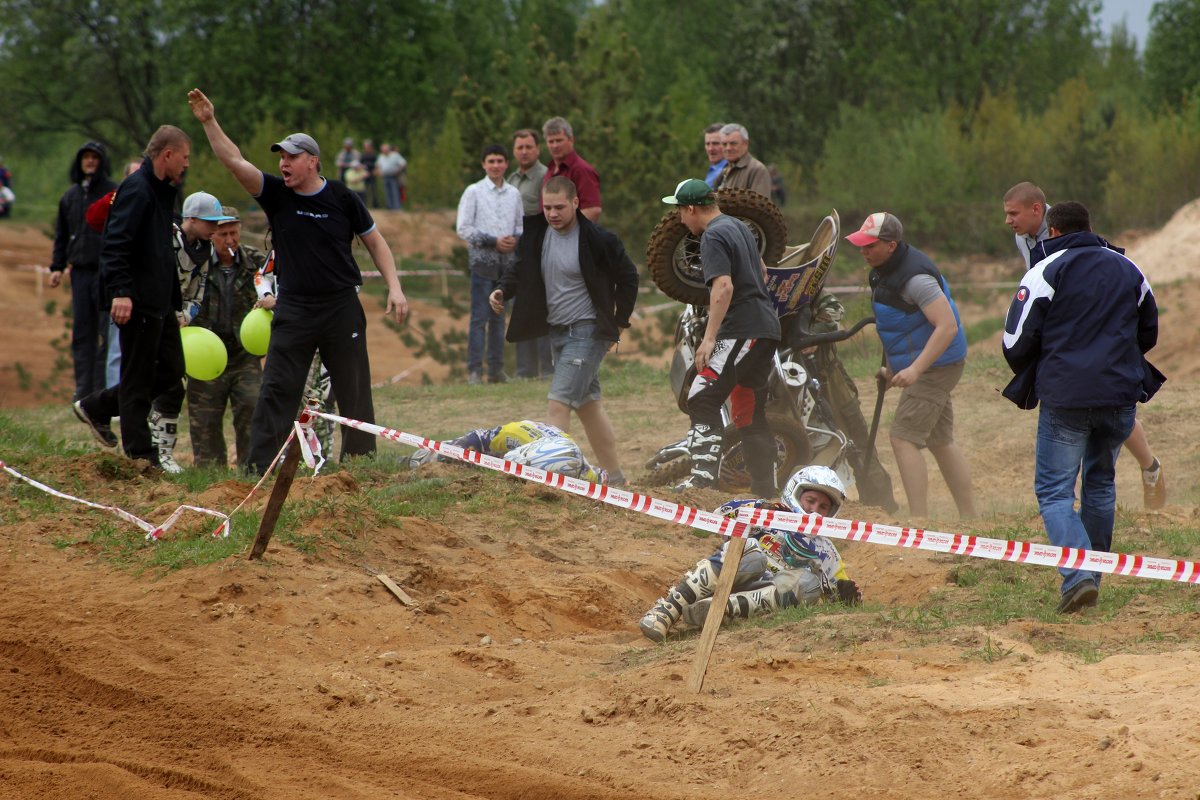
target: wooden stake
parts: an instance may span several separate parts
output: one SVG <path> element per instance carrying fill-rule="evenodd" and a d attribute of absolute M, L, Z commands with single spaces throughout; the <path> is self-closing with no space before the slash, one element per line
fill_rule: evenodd
<path fill-rule="evenodd" d="M 418 604 L 397 584 L 386 574 L 380 573 L 375 576 L 382 584 L 404 604 L 409 607 L 413 607 Z"/>
<path fill-rule="evenodd" d="M 700 637 L 687 688 L 697 694 L 702 690 L 707 669 L 731 591 L 746 544 L 745 537 L 731 537 L 722 560 L 722 567 Z"/>
<path fill-rule="evenodd" d="M 251 551 L 248 558 L 252 560 L 261 559 L 268 545 L 295 476 L 300 459 L 301 451 L 299 443 L 293 439 L 290 443 L 265 510 Z"/>

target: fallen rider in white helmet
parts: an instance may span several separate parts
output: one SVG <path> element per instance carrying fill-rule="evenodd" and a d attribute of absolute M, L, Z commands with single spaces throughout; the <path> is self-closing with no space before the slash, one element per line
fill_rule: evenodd
<path fill-rule="evenodd" d="M 764 615 L 786 607 L 834 601 L 857 605 L 863 599 L 857 586 L 848 576 L 838 550 L 827 537 L 753 527 L 741 560 L 725 612 L 724 620 Z M 696 627 L 702 626 L 707 615 L 728 544 L 727 540 L 715 554 L 700 561 L 644 615 L 639 624 L 642 633 L 654 642 L 664 642 L 673 625 L 681 620 Z M 844 486 L 834 471 L 824 466 L 809 466 L 797 472 L 787 483 L 780 504 L 764 499 L 731 500 L 716 510 L 733 519 L 740 507 L 765 508 L 836 517 L 845 499 Z"/>
<path fill-rule="evenodd" d="M 476 429 L 448 442 L 468 450 L 473 450 L 564 475 L 602 484 L 608 482 L 608 471 L 590 466 L 578 445 L 572 437 L 553 425 L 529 420 L 521 420 L 488 429 Z M 440 455 L 431 450 L 420 449 L 409 458 L 409 466 L 414 469 L 432 461 L 451 462 L 458 460 Z"/>

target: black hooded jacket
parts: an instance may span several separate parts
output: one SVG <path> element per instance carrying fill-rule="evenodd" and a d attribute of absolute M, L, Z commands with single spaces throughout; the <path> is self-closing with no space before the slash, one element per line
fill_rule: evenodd
<path fill-rule="evenodd" d="M 70 169 L 71 186 L 60 199 L 57 216 L 52 259 L 50 267 L 51 271 L 62 271 L 68 266 L 80 270 L 96 270 L 98 266 L 101 234 L 93 230 L 86 224 L 85 215 L 88 207 L 117 186 L 109 177 L 109 160 L 102 144 L 90 140 L 78 150 Z M 80 164 L 85 151 L 95 151 L 100 157 L 100 164 L 92 176 L 85 175 Z"/>
<path fill-rule="evenodd" d="M 162 318 L 182 308 L 182 295 L 177 273 L 173 236 L 174 206 L 178 192 L 172 182 L 157 178 L 150 158 L 145 158 L 141 168 L 125 179 L 116 193 L 106 227 L 100 252 L 101 276 L 106 291 L 106 303 L 117 297 L 132 298 L 135 313 Z"/>

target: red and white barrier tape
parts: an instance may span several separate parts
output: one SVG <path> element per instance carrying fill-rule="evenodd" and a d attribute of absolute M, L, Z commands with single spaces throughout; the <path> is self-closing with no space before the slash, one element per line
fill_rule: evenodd
<path fill-rule="evenodd" d="M 991 559 L 1196 584 L 1200 582 L 1200 563 L 1062 547 L 1047 544 L 945 533 L 852 520 L 756 509 L 739 509 L 736 524 L 721 515 L 643 495 L 556 474 L 385 427 L 320 412 L 312 412 L 321 417 L 392 440 L 435 452 L 650 516 L 726 536 L 746 536 L 751 525 L 801 533 Z"/>
<path fill-rule="evenodd" d="M 147 540 L 157 541 L 162 537 L 163 533 L 175 524 L 185 511 L 192 511 L 222 519 L 221 523 L 212 535 L 227 537 L 230 531 L 229 516 L 209 509 L 190 505 L 181 505 L 162 524 L 154 525 L 118 507 L 96 503 L 64 493 L 28 477 L 18 472 L 0 461 L 0 469 L 28 484 L 55 497 L 78 503 L 88 507 L 109 512 L 136 525 L 145 532 Z"/>
<path fill-rule="evenodd" d="M 320 440 L 313 428 L 310 420 L 294 422 L 294 435 L 301 449 L 301 455 L 305 463 L 314 473 L 313 478 L 318 475 L 326 460 L 322 455 L 322 449 Z"/>
<path fill-rule="evenodd" d="M 1097 572 L 1194 584 L 1200 583 L 1200 562 L 1167 559 L 1063 547 L 1026 541 L 997 539 L 878 524 L 854 520 L 758 509 L 739 509 L 737 518 L 747 524 L 834 538 L 981 558 Z"/>
<path fill-rule="evenodd" d="M 313 411 L 317 416 L 394 441 L 429 450 L 464 461 L 582 496 L 660 519 L 727 536 L 747 536 L 748 526 L 717 514 L 655 498 L 543 470 L 412 434 L 323 412 Z"/>

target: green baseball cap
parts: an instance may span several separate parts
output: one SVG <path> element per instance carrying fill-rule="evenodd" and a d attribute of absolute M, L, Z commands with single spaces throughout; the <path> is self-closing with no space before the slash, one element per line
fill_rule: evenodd
<path fill-rule="evenodd" d="M 667 204 L 692 206 L 707 205 L 712 205 L 716 203 L 716 195 L 704 180 L 692 178 L 683 181 L 677 185 L 674 195 L 661 198 L 662 202 Z"/>

